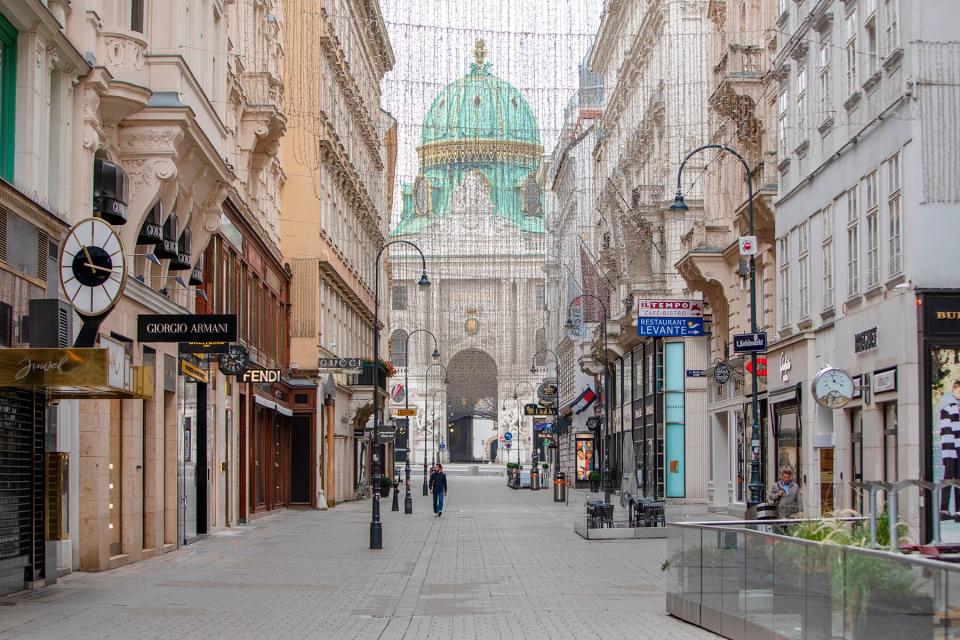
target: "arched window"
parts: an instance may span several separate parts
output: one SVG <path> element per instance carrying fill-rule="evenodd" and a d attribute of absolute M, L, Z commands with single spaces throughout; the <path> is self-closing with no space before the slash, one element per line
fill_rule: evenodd
<path fill-rule="evenodd" d="M 537 355 L 534 360 L 534 365 L 539 368 L 545 367 L 547 353 L 542 350 L 546 350 L 546 337 L 544 328 L 538 328 L 535 333 L 535 346 Z"/>
<path fill-rule="evenodd" d="M 400 328 L 392 332 L 390 342 L 390 360 L 395 367 L 407 367 L 406 341 L 408 333 Z"/>

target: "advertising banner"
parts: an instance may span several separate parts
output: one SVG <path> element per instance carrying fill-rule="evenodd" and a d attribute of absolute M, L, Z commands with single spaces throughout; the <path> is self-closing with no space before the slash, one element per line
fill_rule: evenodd
<path fill-rule="evenodd" d="M 589 480 L 589 472 L 594 469 L 594 441 L 592 435 L 586 435 L 582 436 L 578 435 L 575 441 L 575 466 L 576 480 L 584 482 Z"/>
<path fill-rule="evenodd" d="M 931 380 L 930 390 L 932 414 L 930 418 L 933 481 L 960 480 L 960 408 L 960 347 L 941 348 L 935 347 L 930 350 Z M 944 542 L 960 543 L 960 524 L 954 516 L 960 512 L 960 487 L 947 487 L 942 491 L 940 504 L 936 508 L 941 521 L 941 537 Z"/>

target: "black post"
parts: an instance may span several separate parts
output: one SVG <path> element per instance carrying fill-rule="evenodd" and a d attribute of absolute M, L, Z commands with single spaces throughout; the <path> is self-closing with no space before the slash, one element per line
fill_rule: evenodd
<path fill-rule="evenodd" d="M 751 354 L 752 373 L 751 378 L 751 402 L 752 418 L 751 441 L 751 469 L 749 486 L 751 503 L 755 505 L 762 501 L 763 488 L 761 467 L 758 386 L 757 354 L 754 350 Z M 744 168 L 748 191 L 748 235 L 754 235 L 754 222 L 752 172 L 750 167 L 742 155 L 729 146 L 718 144 L 706 144 L 688 153 L 678 168 L 676 197 L 671 209 L 687 210 L 681 191 L 681 175 L 687 161 L 695 154 L 706 149 L 717 149 L 734 155 L 740 162 Z M 755 256 L 751 254 L 749 258 L 750 284 L 750 301 L 751 333 L 758 334 L 756 304 L 756 281 Z"/>
<path fill-rule="evenodd" d="M 427 333 L 433 337 L 435 347 L 434 356 L 439 356 L 438 343 L 435 335 L 430 331 L 423 329 L 416 329 L 407 335 L 405 341 L 405 350 L 406 364 L 404 373 L 405 377 L 405 409 L 409 410 L 409 401 L 410 391 L 408 377 L 410 364 L 409 345 L 410 337 L 415 334 L 421 332 Z M 412 497 L 410 491 L 410 458 L 412 454 L 413 442 L 409 435 L 410 416 L 407 416 L 408 422 L 408 449 L 405 467 L 406 479 L 405 514 L 412 514 Z M 428 495 L 427 467 L 426 456 L 426 429 L 424 429 L 424 443 L 423 484 L 422 491 L 424 496 Z M 425 377 L 425 387 L 426 385 L 426 375 Z"/>
<path fill-rule="evenodd" d="M 372 471 L 372 516 L 370 526 L 369 549 L 382 549 L 382 526 L 380 514 L 380 462 L 377 447 L 379 437 L 380 417 L 378 380 L 379 374 L 379 339 L 380 335 L 379 318 L 379 260 L 384 250 L 391 245 L 400 243 L 407 244 L 415 248 L 420 254 L 423 268 L 423 272 L 418 285 L 427 287 L 430 283 L 426 275 L 425 258 L 418 246 L 411 242 L 404 240 L 394 240 L 383 245 L 376 254 L 375 263 L 375 277 L 374 296 L 375 304 L 373 358 L 372 371 L 373 405 L 374 428 L 371 437 L 371 452 L 373 464 Z"/>

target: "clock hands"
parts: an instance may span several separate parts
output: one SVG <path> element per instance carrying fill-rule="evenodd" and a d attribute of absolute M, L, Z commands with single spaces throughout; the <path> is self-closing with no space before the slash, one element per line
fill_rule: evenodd
<path fill-rule="evenodd" d="M 89 267 L 93 270 L 98 270 L 102 271 L 111 272 L 112 274 L 112 269 L 104 267 L 98 266 L 88 262 L 83 265 Z"/>
<path fill-rule="evenodd" d="M 96 269 L 95 265 L 92 264 L 93 260 L 88 250 L 87 246 L 81 245 L 82 250 L 88 262 L 84 265 L 90 267 L 92 271 Z"/>

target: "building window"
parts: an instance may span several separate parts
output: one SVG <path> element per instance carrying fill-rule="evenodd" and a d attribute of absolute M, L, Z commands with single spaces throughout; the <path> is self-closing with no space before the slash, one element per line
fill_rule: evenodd
<path fill-rule="evenodd" d="M 779 239 L 778 246 L 779 276 L 779 286 L 780 312 L 779 323 L 781 328 L 787 327 L 790 323 L 790 264 L 789 235 L 786 235 Z"/>
<path fill-rule="evenodd" d="M 832 109 L 830 81 L 831 42 L 829 36 L 825 36 L 820 42 L 818 56 L 819 60 L 818 77 L 818 87 L 820 102 L 820 106 L 822 113 L 822 120 L 826 120 L 830 116 Z"/>
<path fill-rule="evenodd" d="M 390 359 L 392 364 L 396 367 L 407 367 L 408 360 L 407 357 L 406 344 L 408 336 L 407 332 L 401 329 L 398 329 L 392 332 L 390 340 Z"/>
<path fill-rule="evenodd" d="M 144 33 L 144 0 L 129 0 L 130 29 L 135 32 Z"/>
<path fill-rule="evenodd" d="M 15 123 L 17 44 L 18 32 L 9 21 L 0 14 L 0 177 L 12 182 L 14 178 Z"/>
<path fill-rule="evenodd" d="M 798 66 L 796 79 L 797 93 L 796 105 L 797 109 L 797 130 L 802 139 L 806 139 L 805 128 L 806 130 L 807 96 L 807 70 L 806 63 L 802 61 L 798 63 Z"/>
<path fill-rule="evenodd" d="M 807 222 L 803 222 L 797 227 L 798 247 L 798 306 L 799 318 L 802 319 L 809 317 L 809 280 L 810 275 L 809 270 L 809 226 Z"/>
<path fill-rule="evenodd" d="M 879 264 L 879 231 L 878 208 L 877 179 L 877 173 L 875 170 L 865 178 L 865 185 L 867 236 L 866 256 L 867 260 L 867 289 L 878 286 L 880 277 Z"/>
<path fill-rule="evenodd" d="M 885 26 L 886 41 L 885 44 L 885 53 L 888 55 L 900 46 L 899 35 L 899 0 L 884 0 Z"/>
<path fill-rule="evenodd" d="M 858 294 L 860 289 L 859 240 L 859 220 L 857 196 L 857 190 L 855 186 L 846 193 L 847 213 L 847 239 L 848 259 L 847 290 L 848 298 Z"/>
<path fill-rule="evenodd" d="M 407 287 L 404 285 L 395 285 L 392 287 L 391 298 L 392 303 L 391 306 L 392 310 L 400 311 L 404 311 L 408 309 L 408 304 Z"/>
<path fill-rule="evenodd" d="M 787 125 L 788 101 L 787 91 L 786 87 L 782 87 L 778 96 L 777 103 L 777 111 L 778 115 L 777 130 L 778 151 L 781 160 L 787 158 L 787 141 L 786 137 Z"/>
<path fill-rule="evenodd" d="M 847 14 L 844 25 L 844 31 L 846 39 L 845 44 L 846 78 L 847 95 L 853 94 L 858 88 L 857 73 L 857 32 L 856 11 L 855 7 Z"/>
<path fill-rule="evenodd" d="M 878 70 L 879 58 L 878 44 L 877 21 L 875 5 L 868 7 L 864 24 L 867 48 L 867 72 L 871 75 Z M 868 5 L 875 3 L 875 0 L 868 0 Z"/>
<path fill-rule="evenodd" d="M 535 333 L 535 338 L 536 356 L 534 359 L 534 366 L 541 368 L 545 367 L 547 354 L 545 350 L 547 349 L 546 340 L 546 333 L 544 328 L 538 328 Z"/>
<path fill-rule="evenodd" d="M 539 283 L 536 287 L 536 310 L 545 310 L 545 285 Z"/>
<path fill-rule="evenodd" d="M 834 305 L 834 261 L 833 228 L 833 212 L 832 208 L 829 204 L 822 212 L 822 237 L 823 273 L 824 281 L 822 305 L 824 309 L 832 309 Z"/>
<path fill-rule="evenodd" d="M 902 271 L 902 228 L 901 205 L 901 187 L 899 153 L 889 159 L 887 163 L 888 185 L 889 192 L 888 201 L 889 223 L 889 263 L 888 267 L 890 276 L 899 275 Z"/>

